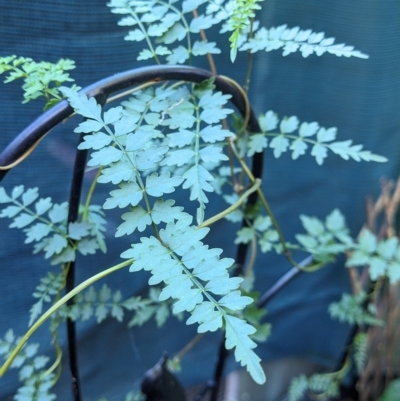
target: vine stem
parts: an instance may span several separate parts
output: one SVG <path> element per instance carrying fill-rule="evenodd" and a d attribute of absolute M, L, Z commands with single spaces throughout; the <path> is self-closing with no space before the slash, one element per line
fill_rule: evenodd
<path fill-rule="evenodd" d="M 62 306 L 67 303 L 67 302 L 86 288 L 101 279 L 123 268 L 128 266 L 133 263 L 133 259 L 130 259 L 119 264 L 109 268 L 91 277 L 83 282 L 79 285 L 75 287 L 72 291 L 65 295 L 58 301 L 53 305 L 39 318 L 23 336 L 13 351 L 7 359 L 0 369 L 0 376 L 1 378 L 8 369 L 20 350 L 28 340 L 41 325 L 53 314 Z"/>
<path fill-rule="evenodd" d="M 261 184 L 261 180 L 259 179 L 255 179 L 253 184 L 248 190 L 243 193 L 235 203 L 226 209 L 210 218 L 205 221 L 197 226 L 196 228 L 201 228 L 206 227 L 212 224 L 228 215 L 230 213 L 237 209 L 249 196 L 251 194 L 254 192 L 259 190 Z"/>

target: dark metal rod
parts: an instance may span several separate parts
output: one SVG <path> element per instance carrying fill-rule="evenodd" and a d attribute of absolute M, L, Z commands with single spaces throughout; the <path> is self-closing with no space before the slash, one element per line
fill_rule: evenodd
<path fill-rule="evenodd" d="M 87 150 L 77 150 L 74 166 L 70 190 L 68 217 L 68 224 L 77 221 L 79 214 L 79 207 L 87 156 Z M 82 401 L 80 379 L 79 380 L 78 348 L 75 322 L 71 319 L 67 319 L 67 334 L 70 372 L 71 376 L 71 382 L 73 397 L 74 401 Z M 68 293 L 74 289 L 75 285 L 75 261 L 70 263 L 66 279 L 66 292 Z M 72 298 L 66 305 L 70 305 L 74 302 Z M 81 134 L 79 142 L 83 142 L 83 134 Z"/>
<path fill-rule="evenodd" d="M 218 359 L 215 369 L 213 381 L 213 386 L 211 389 L 210 401 L 217 401 L 220 387 L 226 362 L 227 358 L 230 353 L 225 347 L 225 334 L 224 332 L 219 346 Z"/>
<path fill-rule="evenodd" d="M 264 306 L 274 296 L 287 284 L 294 278 L 302 271 L 296 267 L 292 267 L 289 271 L 282 276 L 265 292 L 261 295 L 257 302 L 257 307 L 260 308 Z M 302 267 L 305 267 L 313 261 L 313 257 L 314 256 L 310 255 L 297 264 Z"/>

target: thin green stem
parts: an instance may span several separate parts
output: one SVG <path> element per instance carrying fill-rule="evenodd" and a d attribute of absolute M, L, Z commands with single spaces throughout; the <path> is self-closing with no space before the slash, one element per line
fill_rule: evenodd
<path fill-rule="evenodd" d="M 41 325 L 54 313 L 62 306 L 72 298 L 89 286 L 101 279 L 123 268 L 128 266 L 133 263 L 133 259 L 130 259 L 119 264 L 105 270 L 91 277 L 83 282 L 63 297 L 48 309 L 31 327 L 25 334 L 21 339 L 13 351 L 7 359 L 0 369 L 0 377 L 2 377 L 8 369 L 20 350 L 28 340 Z"/>
<path fill-rule="evenodd" d="M 212 224 L 228 215 L 230 213 L 237 209 L 249 196 L 252 193 L 259 190 L 261 184 L 261 180 L 256 178 L 252 186 L 240 196 L 238 200 L 232 205 L 223 211 L 205 221 L 197 226 L 196 228 L 201 228 L 206 227 Z"/>
<path fill-rule="evenodd" d="M 98 170 L 93 180 L 91 185 L 85 202 L 84 209 L 82 217 L 82 221 L 85 221 L 87 218 L 89 210 L 89 208 L 93 195 L 95 189 L 97 185 L 97 180 L 101 174 L 103 167 L 101 166 Z"/>

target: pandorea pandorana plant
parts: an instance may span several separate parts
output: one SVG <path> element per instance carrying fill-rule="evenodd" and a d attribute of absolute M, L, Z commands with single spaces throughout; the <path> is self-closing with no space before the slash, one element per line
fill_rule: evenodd
<path fill-rule="evenodd" d="M 112 12 L 122 15 L 119 25 L 129 29 L 125 39 L 146 43 L 136 59 L 158 64 L 136 69 L 100 81 L 78 92 L 76 87 L 61 86 L 72 79 L 66 71 L 73 67 L 73 62 L 64 60 L 54 65 L 14 56 L 0 58 L 0 73 L 7 73 L 7 82 L 23 78 L 26 101 L 45 95 L 48 111 L 19 135 L 0 156 L 2 176 L 26 157 L 49 130 L 75 113 L 85 119 L 74 130 L 80 137 L 70 201 L 59 204 L 47 197 L 41 198 L 37 188 L 16 187 L 10 192 L 0 188 L 0 203 L 5 204 L 0 216 L 12 219 L 10 227 L 22 229 L 26 235 L 26 243 L 34 243 L 34 251 L 60 268 L 57 273 L 49 272 L 41 281 L 34 295 L 38 300 L 30 310 L 29 331 L 19 340 L 10 330 L 0 344 L 0 352 L 6 356 L 1 375 L 11 366 L 20 369 L 20 378 L 23 384 L 15 398 L 20 401 L 23 394 L 30 394 L 31 399 L 53 399 L 51 392 L 61 354 L 56 335 L 60 323 L 66 320 L 72 329 L 74 321 L 88 319 L 94 315 L 99 323 L 109 314 L 121 322 L 125 313 L 133 312 L 131 325 L 140 325 L 153 316 L 161 326 L 170 314 L 183 315 L 187 324 L 196 324 L 199 333 L 223 330 L 224 346 L 260 385 L 265 382 L 265 376 L 256 352 L 256 341 L 265 340 L 269 327 L 261 322 L 262 312 L 258 298 L 252 291 L 252 279 L 257 273 L 250 256 L 247 264 L 247 248 L 259 247 L 262 252 L 280 252 L 299 270 L 314 270 L 333 260 L 337 254 L 356 249 L 360 245 L 350 237 L 342 215 L 337 209 L 322 222 L 313 217 L 300 216 L 307 234 L 297 234 L 298 244 L 287 244 L 261 187 L 263 152 L 271 149 L 275 159 L 290 150 L 294 161 L 309 151 L 318 164 L 322 164 L 330 151 L 344 159 L 384 162 L 386 158 L 374 154 L 349 140 L 336 141 L 337 128 L 323 128 L 316 122 L 300 122 L 296 116 L 280 118 L 271 110 L 256 118 L 249 103 L 246 92 L 251 71 L 251 55 L 259 50 L 270 51 L 282 48 L 284 56 L 299 50 L 304 57 L 328 53 L 339 56 L 367 58 L 364 54 L 348 46 L 336 44 L 322 33 L 283 26 L 268 28 L 262 27 L 255 14 L 261 7 L 259 1 L 250 0 L 222 1 L 126 1 L 116 0 L 109 3 Z M 140 240 L 120 254 L 123 261 L 74 287 L 73 278 L 76 256 L 106 251 L 104 236 L 106 212 L 111 209 L 121 210 L 121 221 L 115 233 L 116 238 L 142 232 Z M 249 62 L 244 88 L 229 78 L 218 75 L 212 55 L 222 52 L 216 43 L 207 41 L 206 30 L 219 25 L 222 33 L 230 31 L 231 57 L 233 61 L 240 51 L 248 52 Z M 105 284 L 98 293 L 91 284 L 126 266 L 132 272 L 149 271 L 149 298 L 135 297 L 124 300 L 120 291 L 112 292 Z M 241 224 L 235 242 L 238 246 L 236 259 L 223 257 L 223 250 L 207 246 L 207 235 L 214 223 L 222 219 Z M 58 359 L 48 367 L 48 358 L 35 356 L 37 349 L 25 345 L 30 336 L 49 318 Z M 87 166 L 98 171 L 84 202 L 80 206 L 81 176 L 88 152 Z M 222 197 L 227 206 L 214 216 L 208 215 L 209 194 L 214 192 Z M 98 183 L 110 186 L 109 196 L 101 206 L 92 204 L 92 195 Z M 313 261 L 305 268 L 294 261 L 292 251 L 305 251 L 313 256 Z M 210 72 L 181 64 L 195 64 L 195 57 L 208 56 Z M 79 381 L 72 366 L 75 399 L 80 399 Z M 191 201 L 195 204 L 196 213 L 189 213 Z M 188 200 L 182 202 L 182 192 Z M 52 305 L 43 313 L 44 306 Z"/>

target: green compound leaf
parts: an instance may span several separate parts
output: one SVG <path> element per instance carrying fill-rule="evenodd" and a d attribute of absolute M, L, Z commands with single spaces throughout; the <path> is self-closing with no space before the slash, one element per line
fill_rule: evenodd
<path fill-rule="evenodd" d="M 239 47 L 240 52 L 249 50 L 253 53 L 262 50 L 267 52 L 283 48 L 283 57 L 295 52 L 300 51 L 303 57 L 307 57 L 314 53 L 319 57 L 326 52 L 337 56 L 367 58 L 369 57 L 356 49 L 352 46 L 347 46 L 344 44 L 334 44 L 334 38 L 325 38 L 325 33 L 315 33 L 310 30 L 301 30 L 299 27 L 289 28 L 285 24 L 277 27 L 272 27 L 268 29 L 262 27 L 256 31 L 254 36 L 246 40 L 244 44 Z"/>
<path fill-rule="evenodd" d="M 308 123 L 304 122 L 299 125 L 299 121 L 296 116 L 286 117 L 282 119 L 279 125 L 280 133 L 275 133 L 269 132 L 276 129 L 279 121 L 276 113 L 270 111 L 259 117 L 260 127 L 264 133 L 253 135 L 247 138 L 246 143 L 248 156 L 261 151 L 268 146 L 274 150 L 274 156 L 279 157 L 289 149 L 292 150 L 292 159 L 295 160 L 304 155 L 311 145 L 311 154 L 321 166 L 327 157 L 329 150 L 347 160 L 352 159 L 356 161 L 367 161 L 384 162 L 388 160 L 384 157 L 373 154 L 369 151 L 363 150 L 362 145 L 353 145 L 351 140 L 333 142 L 336 138 L 337 130 L 333 127 L 327 129 L 319 126 L 317 122 Z M 274 138 L 268 143 L 264 138 L 269 137 Z M 298 134 L 294 133 L 298 129 Z"/>
<path fill-rule="evenodd" d="M 40 299 L 31 307 L 30 311 L 30 315 L 29 326 L 31 326 L 35 320 L 39 317 L 42 312 L 44 302 L 51 302 L 54 297 L 58 292 L 61 288 L 64 277 L 62 273 L 58 274 L 55 274 L 51 272 L 48 272 L 47 275 L 40 280 L 40 284 L 36 287 L 36 291 L 33 293 L 33 297 Z"/>
<path fill-rule="evenodd" d="M 253 301 L 251 297 L 243 297 L 238 289 L 242 278 L 230 278 L 227 272 L 234 262 L 232 259 L 219 259 L 221 249 L 210 249 L 205 245 L 201 241 L 209 230 L 204 228 L 199 229 L 190 225 L 193 218 L 189 217 L 176 222 L 167 224 L 166 228 L 159 231 L 162 242 L 155 238 L 141 238 L 141 243 L 135 244 L 121 255 L 124 258 L 134 258 L 130 271 L 148 270 L 152 273 L 149 284 L 153 285 L 164 282 L 165 286 L 160 294 L 159 300 L 175 299 L 173 310 L 174 314 L 186 311 L 193 313 L 186 324 L 199 323 L 198 332 L 214 331 L 221 327 L 224 320 L 226 324 L 226 346 L 230 349 L 235 347 L 235 357 L 241 364 L 246 366 L 256 381 L 260 383 L 265 379 L 259 364 L 260 360 L 252 350 L 256 346 L 249 336 L 257 330 L 243 320 L 229 315 L 230 311 L 236 311 L 242 309 Z M 224 296 L 218 302 L 212 294 L 220 294 Z"/>
<path fill-rule="evenodd" d="M 329 214 L 324 223 L 316 217 L 312 217 L 301 215 L 300 218 L 304 227 L 309 235 L 297 234 L 296 238 L 307 251 L 313 254 L 316 260 L 323 262 L 330 262 L 338 254 L 353 249 L 354 245 L 344 221 L 344 218 L 336 208 L 332 213 Z"/>
<path fill-rule="evenodd" d="M 335 318 L 342 322 L 346 322 L 352 325 L 355 324 L 360 325 L 364 324 L 382 326 L 385 324 L 370 312 L 365 306 L 368 300 L 367 295 L 363 290 L 358 294 L 343 294 L 341 299 L 339 302 L 331 303 L 328 310 L 332 318 Z"/>

